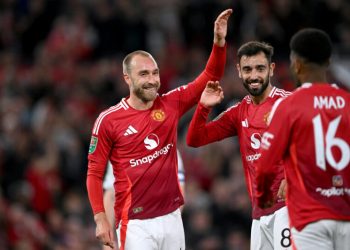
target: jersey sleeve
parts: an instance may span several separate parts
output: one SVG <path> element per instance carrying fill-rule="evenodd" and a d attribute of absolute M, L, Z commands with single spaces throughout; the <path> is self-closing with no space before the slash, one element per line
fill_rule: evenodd
<path fill-rule="evenodd" d="M 257 164 L 256 181 L 257 185 L 256 196 L 258 205 L 263 208 L 267 203 L 274 201 L 273 193 L 271 189 L 271 185 L 279 172 L 279 167 L 278 163 L 283 159 L 290 140 L 289 136 L 292 125 L 292 121 L 291 112 L 285 101 L 281 99 L 281 102 L 276 103 L 272 110 L 270 117 L 271 122 L 267 130 L 262 137 L 260 150 L 261 156 Z"/>
<path fill-rule="evenodd" d="M 181 116 L 191 108 L 199 101 L 201 94 L 209 80 L 216 81 L 221 79 L 224 73 L 225 66 L 226 62 L 226 47 L 227 47 L 226 43 L 224 47 L 220 47 L 214 44 L 209 58 L 205 68 L 197 78 L 193 81 L 189 83 L 167 93 L 164 95 L 168 97 L 167 98 L 175 100 L 179 102 L 179 115 Z"/>
<path fill-rule="evenodd" d="M 196 109 L 192 119 L 190 123 L 186 139 L 186 141 L 189 146 L 196 147 L 202 146 L 208 144 L 212 142 L 218 141 L 228 137 L 233 136 L 237 134 L 236 124 L 233 119 L 234 115 L 238 110 L 237 106 L 224 112 L 216 119 L 208 123 L 206 123 L 210 110 L 199 103 Z"/>
<path fill-rule="evenodd" d="M 105 171 L 111 146 L 111 142 L 109 134 L 107 128 L 107 123 L 104 116 L 100 115 L 96 121 L 93 129 L 89 148 L 87 176 L 86 183 L 89 200 L 94 214 L 104 211 L 103 200 L 103 189 L 102 184 Z"/>

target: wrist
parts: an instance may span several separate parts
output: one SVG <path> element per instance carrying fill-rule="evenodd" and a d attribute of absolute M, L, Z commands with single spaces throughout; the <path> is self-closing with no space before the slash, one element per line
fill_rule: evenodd
<path fill-rule="evenodd" d="M 102 220 L 105 220 L 107 218 L 105 212 L 100 212 L 96 214 L 95 213 L 94 218 L 95 222 L 97 223 Z"/>
<path fill-rule="evenodd" d="M 201 108 L 206 110 L 209 111 L 211 110 L 212 106 L 210 106 L 206 104 L 199 102 L 201 103 L 199 103 Z"/>
<path fill-rule="evenodd" d="M 227 41 L 223 38 L 214 37 L 214 44 L 220 47 L 224 47 L 226 42 Z"/>

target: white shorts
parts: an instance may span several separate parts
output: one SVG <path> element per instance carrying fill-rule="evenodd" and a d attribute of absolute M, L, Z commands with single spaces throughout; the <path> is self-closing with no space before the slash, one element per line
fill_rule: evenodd
<path fill-rule="evenodd" d="M 331 250 L 335 249 L 340 250 L 350 250 L 350 221 L 321 220 L 316 222 L 309 224 L 300 231 L 299 231 L 292 227 L 293 243 L 298 250 L 320 250 L 318 249 L 327 250 Z"/>
<path fill-rule="evenodd" d="M 178 209 L 173 212 L 166 215 L 148 219 L 141 219 L 129 220 L 126 225 L 120 224 L 117 230 L 118 240 L 120 250 L 181 250 L 185 250 L 185 240 L 184 231 L 180 209 Z"/>
<path fill-rule="evenodd" d="M 280 250 L 291 249 L 291 233 L 289 227 L 289 221 L 287 207 L 285 206 L 276 211 L 272 214 L 266 216 L 262 216 L 259 220 L 254 219 L 252 223 L 251 234 L 251 250 Z"/>

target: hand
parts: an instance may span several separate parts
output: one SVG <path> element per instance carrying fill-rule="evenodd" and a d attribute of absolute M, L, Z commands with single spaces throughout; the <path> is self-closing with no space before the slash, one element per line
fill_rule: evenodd
<path fill-rule="evenodd" d="M 227 26 L 228 20 L 233 11 L 232 9 L 228 9 L 224 11 L 220 13 L 220 14 L 215 21 L 214 26 L 214 44 L 219 45 L 217 46 L 223 47 L 225 44 L 225 38 L 227 34 Z"/>
<path fill-rule="evenodd" d="M 221 102 L 224 98 L 223 90 L 222 89 L 218 81 L 208 81 L 206 87 L 202 93 L 200 101 L 200 103 L 204 106 L 208 108 L 210 108 Z"/>
<path fill-rule="evenodd" d="M 96 238 L 103 244 L 110 247 L 112 249 L 114 249 L 114 235 L 112 231 L 112 227 L 110 225 L 104 212 L 103 212 L 96 214 L 94 217 L 96 224 Z"/>
<path fill-rule="evenodd" d="M 284 178 L 281 182 L 277 195 L 277 198 L 280 199 L 285 200 L 286 197 L 287 183 L 285 179 Z"/>
<path fill-rule="evenodd" d="M 257 194 L 257 202 L 259 207 L 265 209 L 272 207 L 275 203 L 275 198 L 274 200 L 273 196 L 271 192 L 265 192 L 263 193 Z"/>

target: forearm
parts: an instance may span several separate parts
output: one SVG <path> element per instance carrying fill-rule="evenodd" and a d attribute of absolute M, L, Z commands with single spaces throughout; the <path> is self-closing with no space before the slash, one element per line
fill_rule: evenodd
<path fill-rule="evenodd" d="M 104 212 L 103 199 L 103 195 L 102 180 L 104 169 L 101 170 L 94 162 L 89 161 L 87 177 L 86 183 L 89 200 L 94 214 L 96 214 L 100 212 Z"/>
<path fill-rule="evenodd" d="M 108 220 L 112 227 L 115 223 L 114 209 L 115 195 L 114 190 L 115 189 L 111 188 L 105 191 L 103 199 L 104 199 L 104 204 L 106 215 Z"/>
<path fill-rule="evenodd" d="M 224 74 L 224 72 L 226 61 L 226 50 L 227 46 L 225 43 L 224 46 L 220 47 L 218 45 L 214 44 L 212 48 L 212 50 L 207 63 L 205 69 L 204 73 L 207 74 L 208 80 L 220 80 Z M 206 84 L 207 80 L 205 83 Z"/>
<path fill-rule="evenodd" d="M 186 139 L 186 141 L 188 145 L 193 147 L 197 147 L 208 144 L 209 142 L 207 134 L 208 134 L 208 131 L 206 127 L 206 121 L 210 111 L 210 109 L 206 108 L 200 104 L 198 104 L 192 119 L 190 123 Z"/>

